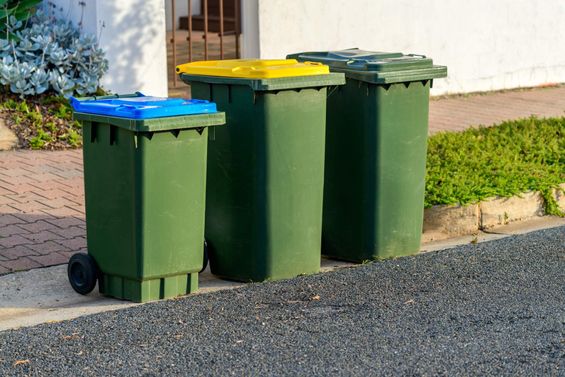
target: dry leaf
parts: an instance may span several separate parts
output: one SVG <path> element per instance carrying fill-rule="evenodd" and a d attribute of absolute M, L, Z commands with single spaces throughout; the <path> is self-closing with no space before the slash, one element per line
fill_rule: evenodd
<path fill-rule="evenodd" d="M 29 358 L 24 360 L 16 360 L 13 364 L 14 367 L 20 365 L 25 364 L 29 364 L 30 362 Z"/>
<path fill-rule="evenodd" d="M 412 299 L 409 300 L 403 303 L 406 304 L 411 304 L 416 302 Z"/>
<path fill-rule="evenodd" d="M 62 336 L 63 341 L 64 340 L 68 340 L 77 339 L 79 333 L 77 333 L 75 332 L 70 335 L 66 336 Z"/>
<path fill-rule="evenodd" d="M 316 296 L 311 297 L 311 300 L 315 301 L 320 300 L 320 296 L 318 295 L 314 295 Z"/>

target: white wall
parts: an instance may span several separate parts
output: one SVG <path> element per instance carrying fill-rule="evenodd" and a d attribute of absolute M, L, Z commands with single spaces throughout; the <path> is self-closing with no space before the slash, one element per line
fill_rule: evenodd
<path fill-rule="evenodd" d="M 75 24 L 79 24 L 82 18 L 82 26 L 85 32 L 95 34 L 99 39 L 100 46 L 106 53 L 106 57 L 109 62 L 109 69 L 102 79 L 101 83 L 104 88 L 115 93 L 130 93 L 136 91 L 158 96 L 167 96 L 166 40 L 165 31 L 165 7 L 164 0 L 123 0 L 119 1 L 105 0 L 51 0 L 56 6 L 55 15 L 72 20 Z"/>
<path fill-rule="evenodd" d="M 240 2 L 241 6 L 241 44 L 240 42 L 241 50 L 241 54 L 242 58 L 256 58 L 260 56 L 259 47 L 259 35 L 258 0 L 243 0 Z"/>
<path fill-rule="evenodd" d="M 435 80 L 433 94 L 456 93 L 540 85 L 565 81 L 565 0 L 337 0 L 243 0 L 244 3 L 258 3 L 257 17 L 250 13 L 243 21 L 243 45 L 248 44 L 246 57 L 279 58 L 289 53 L 303 51 L 340 49 L 357 47 L 367 50 L 419 53 L 432 57 L 437 64 L 448 65 L 449 78 Z M 256 27 L 259 36 L 249 42 L 247 32 Z"/>

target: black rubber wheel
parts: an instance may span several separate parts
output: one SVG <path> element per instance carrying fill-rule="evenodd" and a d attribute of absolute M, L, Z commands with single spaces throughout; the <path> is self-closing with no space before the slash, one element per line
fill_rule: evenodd
<path fill-rule="evenodd" d="M 208 244 L 206 240 L 204 241 L 203 256 L 203 262 L 202 269 L 198 272 L 202 273 L 207 267 L 209 261 L 208 252 Z"/>
<path fill-rule="evenodd" d="M 95 287 L 97 279 L 97 267 L 92 257 L 84 253 L 75 253 L 70 259 L 68 263 L 68 270 L 67 268 L 69 282 L 75 291 L 80 294 L 85 295 L 91 292 Z"/>

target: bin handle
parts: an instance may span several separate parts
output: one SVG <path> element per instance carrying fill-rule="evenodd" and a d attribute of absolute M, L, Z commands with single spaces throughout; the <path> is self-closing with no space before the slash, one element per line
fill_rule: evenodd
<path fill-rule="evenodd" d="M 407 56 L 415 57 L 426 58 L 426 56 L 421 54 L 408 54 Z"/>

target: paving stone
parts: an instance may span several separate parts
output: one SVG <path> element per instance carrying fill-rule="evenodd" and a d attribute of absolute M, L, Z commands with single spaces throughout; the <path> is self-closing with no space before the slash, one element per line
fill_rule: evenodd
<path fill-rule="evenodd" d="M 40 232 L 46 230 L 52 231 L 61 229 L 59 227 L 44 220 L 39 220 L 39 221 L 21 224 L 17 225 L 20 227 L 26 230 L 31 233 L 35 233 Z"/>
<path fill-rule="evenodd" d="M 84 213 L 78 211 L 78 210 L 66 206 L 64 207 L 44 210 L 42 211 L 46 213 L 59 218 L 65 218 L 74 216 L 75 217 L 84 217 Z"/>
<path fill-rule="evenodd" d="M 77 205 L 73 202 L 67 199 L 63 196 L 60 197 L 52 199 L 43 199 L 41 203 L 51 208 L 55 209 L 62 208 L 66 206 L 73 206 Z"/>
<path fill-rule="evenodd" d="M 32 177 L 33 181 L 42 183 L 45 182 L 55 181 L 59 178 L 61 178 L 59 176 L 52 173 L 47 172 L 44 172 L 40 173 L 34 173 Z"/>
<path fill-rule="evenodd" d="M 63 236 L 45 230 L 40 232 L 35 233 L 31 233 L 23 235 L 23 236 L 31 241 L 35 244 L 55 240 L 61 240 Z"/>
<path fill-rule="evenodd" d="M 0 237 L 7 237 L 16 234 L 22 234 L 29 233 L 27 232 L 29 231 L 15 225 L 7 225 L 9 226 L 0 227 Z"/>
<path fill-rule="evenodd" d="M 43 266 L 49 266 L 67 263 L 70 257 L 67 256 L 56 252 L 48 254 L 37 256 L 30 256 L 29 258 Z"/>
<path fill-rule="evenodd" d="M 13 260 L 22 257 L 33 255 L 38 255 L 38 253 L 25 246 L 15 246 L 17 247 L 5 248 L 0 248 L 0 255 L 3 256 L 5 260 Z"/>
<path fill-rule="evenodd" d="M 8 191 L 11 193 L 20 193 L 18 194 L 29 192 L 37 191 L 38 187 L 30 185 L 31 184 L 19 184 L 7 183 L 3 181 L 0 181 L 0 189 L 3 189 Z M 6 153 L 8 152 L 3 152 Z"/>
<path fill-rule="evenodd" d="M 0 186 L 0 195 L 15 194 L 15 192 L 11 190 L 9 190 Z"/>
<path fill-rule="evenodd" d="M 50 252 L 66 251 L 70 250 L 66 247 L 60 244 L 53 241 L 48 241 L 43 243 L 35 244 L 31 244 L 26 246 L 30 248 L 30 249 L 42 255 L 52 253 Z"/>
<path fill-rule="evenodd" d="M 27 203 L 33 201 L 40 202 L 45 200 L 47 199 L 33 192 L 26 192 L 28 193 L 18 194 L 7 194 L 3 196 L 7 198 L 14 202 L 21 203 Z"/>
<path fill-rule="evenodd" d="M 49 207 L 47 207 L 41 203 L 34 201 L 28 201 L 30 202 L 22 203 L 14 203 L 10 204 L 10 206 L 16 209 L 21 213 L 33 213 L 38 211 L 39 210 L 45 209 Z"/>
<path fill-rule="evenodd" d="M 86 236 L 86 232 L 84 228 L 77 226 L 71 226 L 73 227 L 63 228 L 58 228 L 50 229 L 50 231 L 59 235 L 63 238 L 66 239 L 72 239 L 76 237 L 84 237 Z"/>
<path fill-rule="evenodd" d="M 81 250 L 86 248 L 86 238 L 82 237 L 76 237 L 71 239 L 57 240 L 53 241 L 55 242 L 66 247 L 67 248 L 71 250 Z"/>
<path fill-rule="evenodd" d="M 7 214 L 3 213 L 0 209 L 0 227 L 9 225 L 14 224 L 21 224 L 25 223 L 25 221 L 11 214 Z"/>
<path fill-rule="evenodd" d="M 58 176 L 59 177 L 65 178 L 65 181 L 61 183 L 67 184 L 67 180 L 71 178 L 77 178 L 82 182 L 83 173 L 82 170 L 69 169 L 69 170 L 60 171 L 58 172 L 54 172 L 53 174 Z"/>
<path fill-rule="evenodd" d="M 9 205 L 13 203 L 19 203 L 7 195 L 0 195 L 0 205 Z"/>
<path fill-rule="evenodd" d="M 44 196 L 42 193 L 46 191 L 50 191 L 52 190 L 59 191 L 64 191 L 68 190 L 68 186 L 64 185 L 64 184 L 57 181 L 52 180 L 50 181 L 42 182 L 38 182 L 34 181 L 34 182 L 30 184 L 35 187 L 41 191 L 36 190 L 38 194 Z M 58 194 L 61 196 L 64 194 Z"/>
<path fill-rule="evenodd" d="M 11 206 L 12 205 L 4 204 L 0 204 L 0 214 L 12 214 L 18 212 L 18 210 Z"/>
<path fill-rule="evenodd" d="M 6 248 L 10 248 L 15 247 L 21 245 L 27 245 L 31 243 L 32 242 L 28 239 L 18 234 L 15 234 L 8 237 L 6 237 L 0 238 L 0 247 Z"/>
<path fill-rule="evenodd" d="M 23 257 L 13 260 L 5 261 L 1 262 L 1 266 L 8 269 L 12 271 L 18 271 L 27 270 L 35 268 L 42 267 L 41 264 L 33 260 L 28 257 Z"/>
<path fill-rule="evenodd" d="M 33 223 L 42 220 L 47 220 L 54 219 L 55 217 L 38 209 L 39 210 L 32 210 L 25 213 L 13 213 L 14 216 L 17 217 L 21 219 L 26 223 Z"/>
<path fill-rule="evenodd" d="M 53 224 L 61 228 L 67 228 L 73 226 L 85 225 L 85 221 L 71 216 L 72 217 L 58 218 L 47 220 L 48 222 Z"/>
<path fill-rule="evenodd" d="M 14 180 L 12 181 L 16 183 L 19 177 L 23 177 L 29 174 L 29 171 L 19 168 L 15 168 L 11 169 L 4 169 L 1 174 L 6 177 L 10 177 Z M 3 178 L 1 177 L 0 177 L 1 180 Z"/>
<path fill-rule="evenodd" d="M 65 186 L 65 190 L 59 189 L 47 189 L 38 191 L 39 187 L 34 186 L 32 191 L 37 192 L 37 194 L 45 198 L 50 199 L 56 199 L 62 197 L 63 197 L 68 194 L 69 187 Z"/>

